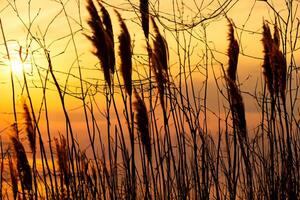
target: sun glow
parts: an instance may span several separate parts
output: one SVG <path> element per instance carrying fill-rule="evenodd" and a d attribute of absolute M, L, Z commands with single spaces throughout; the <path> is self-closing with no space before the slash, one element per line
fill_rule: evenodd
<path fill-rule="evenodd" d="M 11 69 L 13 73 L 14 74 L 18 76 L 21 76 L 23 73 L 23 69 L 24 71 L 24 72 L 28 73 L 31 69 L 31 67 L 30 63 L 26 62 L 22 63 L 23 62 L 19 59 L 12 59 L 10 65 L 11 65 Z"/>
<path fill-rule="evenodd" d="M 22 62 L 17 60 L 13 60 L 12 62 L 11 60 L 11 67 L 12 71 L 14 74 L 18 74 L 18 75 L 22 74 L 23 70 L 23 67 L 25 67 L 23 63 Z"/>

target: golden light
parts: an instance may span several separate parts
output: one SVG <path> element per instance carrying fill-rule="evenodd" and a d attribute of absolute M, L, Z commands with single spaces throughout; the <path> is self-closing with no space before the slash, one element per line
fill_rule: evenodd
<path fill-rule="evenodd" d="M 25 63 L 24 65 L 20 60 L 12 60 L 11 63 L 11 68 L 13 73 L 17 75 L 21 75 L 23 72 L 23 67 L 25 67 Z"/>
<path fill-rule="evenodd" d="M 21 77 L 23 74 L 23 69 L 25 73 L 29 73 L 31 70 L 31 57 L 27 50 L 21 46 L 17 43 L 9 43 L 8 46 L 9 56 L 6 57 L 6 61 L 5 62 L 8 67 L 8 71 L 13 73 L 16 76 Z"/>
<path fill-rule="evenodd" d="M 30 59 L 26 58 L 28 59 L 23 63 L 22 62 L 17 56 L 13 55 L 12 54 L 12 58 L 10 63 L 11 67 L 11 69 L 14 75 L 21 76 L 23 73 L 23 69 L 25 73 L 26 73 L 30 72 L 31 68 Z"/>

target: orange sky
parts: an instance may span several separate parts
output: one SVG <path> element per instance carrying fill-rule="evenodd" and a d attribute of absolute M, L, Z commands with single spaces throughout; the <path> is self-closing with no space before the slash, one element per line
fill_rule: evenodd
<path fill-rule="evenodd" d="M 24 0 L 17 0 L 16 3 L 20 18 L 24 21 L 25 27 L 17 16 L 8 1 L 2 0 L 0 4 L 0 15 L 8 42 L 13 59 L 17 59 L 19 45 L 25 47 L 31 44 L 30 49 L 32 62 L 39 66 L 44 74 L 47 67 L 42 51 L 35 41 L 31 42 L 32 37 L 44 42 L 53 57 L 52 60 L 54 68 L 57 72 L 59 81 L 63 86 L 67 77 L 63 72 L 70 72 L 77 77 L 78 73 L 77 65 L 73 65 L 76 58 L 73 45 L 70 36 L 70 31 L 61 4 L 50 0 L 32 0 L 30 7 L 30 18 L 28 3 Z M 245 31 L 237 30 L 243 49 L 244 54 L 255 57 L 262 58 L 262 49 L 260 33 L 263 19 L 273 21 L 274 16 L 264 1 L 259 1 L 238 1 L 228 13 L 236 25 L 258 33 L 252 33 Z M 86 22 L 87 16 L 84 0 L 69 0 L 65 7 L 70 20 L 72 29 L 75 34 L 75 40 L 80 62 L 84 72 L 84 78 L 90 82 L 102 84 L 103 75 L 96 68 L 97 59 L 91 54 L 92 46 L 82 33 L 88 33 Z M 13 122 L 12 107 L 12 97 L 9 73 L 9 67 L 3 63 L 0 67 L 0 89 L 1 93 L 0 114 L 0 130 L 6 128 Z M 215 20 L 210 20 L 206 25 L 208 45 L 216 50 L 215 56 L 226 65 L 226 57 L 219 52 L 226 52 L 227 44 L 227 23 L 223 16 Z M 240 55 L 239 70 L 240 80 L 244 81 L 250 74 L 250 79 L 245 82 L 241 88 L 253 90 L 260 71 L 261 60 Z M 46 92 L 50 111 L 50 123 L 55 125 L 55 132 L 62 131 L 65 123 L 60 103 L 56 91 L 53 91 L 53 85 L 49 84 L 50 90 Z M 125 18 L 134 43 L 135 53 L 145 53 L 145 46 L 141 28 L 137 25 L 138 21 L 134 12 L 120 11 L 121 15 Z M 28 69 L 28 78 L 31 83 L 31 93 L 37 113 L 42 100 L 41 84 L 34 65 L 32 69 Z M 66 101 L 76 128 L 79 132 L 84 131 L 82 117 L 82 109 L 77 109 L 81 104 L 79 100 L 67 96 Z M 165 32 L 170 50 L 170 62 L 174 75 L 178 69 L 178 59 L 176 45 L 174 38 L 170 32 Z M 199 20 L 194 1 L 184 1 L 184 20 L 192 19 Z M 191 57 L 192 64 L 197 64 L 205 49 L 203 42 L 193 39 L 191 45 L 195 47 L 194 53 Z M 153 5 L 154 9 L 159 9 L 163 17 L 172 17 L 172 0 L 165 0 L 158 4 Z M 214 80 L 210 78 L 209 106 L 215 107 L 216 91 Z M 15 73 L 17 103 L 22 95 L 22 88 L 23 80 L 20 74 Z M 207 5 L 209 1 L 205 1 L 200 11 L 204 18 L 212 13 L 217 5 Z M 132 9 L 126 0 L 109 0 L 109 4 L 126 9 Z M 0 62 L 7 63 L 6 54 L 2 37 L 0 37 Z M 70 89 L 75 93 L 79 82 L 77 78 L 71 76 L 68 81 Z M 203 27 L 199 25 L 193 29 L 195 36 L 203 36 Z M 248 106 L 248 112 L 255 113 L 255 106 L 249 102 Z M 199 74 L 195 79 L 196 83 L 201 83 L 204 77 Z M 32 35 L 28 36 L 29 20 L 33 21 L 31 29 Z M 118 32 L 118 23 L 113 23 L 116 39 Z M 103 95 L 96 96 L 99 102 L 104 102 Z M 115 16 L 111 8 L 108 9 L 115 21 Z M 162 22 L 169 26 L 169 21 L 162 18 Z M 281 4 L 274 5 L 276 9 L 283 8 Z M 99 103 L 100 108 L 104 108 L 105 103 Z M 221 66 L 217 65 L 213 67 L 218 71 Z M 97 111 L 97 117 L 101 118 L 101 114 Z M 137 5 L 138 1 L 134 0 L 132 4 Z M 212 73 L 210 66 L 209 72 L 211 78 Z M 82 32 L 80 24 L 85 28 Z M 136 62 L 135 68 L 139 67 Z M 249 117 L 254 118 L 252 113 Z M 280 14 L 285 15 L 284 11 Z"/>

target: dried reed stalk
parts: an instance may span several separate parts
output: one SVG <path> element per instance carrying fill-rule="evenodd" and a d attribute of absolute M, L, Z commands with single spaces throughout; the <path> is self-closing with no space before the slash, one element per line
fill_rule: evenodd
<path fill-rule="evenodd" d="M 121 33 L 118 38 L 120 43 L 119 48 L 119 55 L 121 59 L 121 67 L 120 65 L 121 72 L 125 86 L 126 91 L 128 95 L 132 96 L 132 55 L 131 42 L 131 38 L 125 23 L 124 22 L 120 14 L 116 11 L 121 29 Z"/>

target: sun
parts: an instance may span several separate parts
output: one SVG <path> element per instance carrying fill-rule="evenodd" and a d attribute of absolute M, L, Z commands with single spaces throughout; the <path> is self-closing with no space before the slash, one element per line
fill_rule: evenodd
<path fill-rule="evenodd" d="M 30 54 L 28 54 L 28 50 L 16 44 L 13 43 L 9 45 L 8 50 L 9 50 L 8 55 L 9 55 L 7 60 L 6 61 L 6 65 L 10 68 L 8 68 L 10 72 L 18 77 L 22 77 L 23 75 L 23 70 L 26 74 L 27 73 L 31 72 L 32 67 L 31 64 Z"/>
<path fill-rule="evenodd" d="M 31 66 L 28 62 L 22 63 L 20 59 L 13 59 L 10 64 L 11 66 L 12 73 L 18 76 L 22 76 L 23 72 L 23 69 L 25 73 L 29 72 L 31 67 Z"/>
<path fill-rule="evenodd" d="M 23 63 L 22 65 L 22 62 L 18 60 L 12 60 L 11 63 L 11 68 L 13 73 L 19 75 L 21 75 L 23 72 L 23 67 L 25 67 Z"/>

